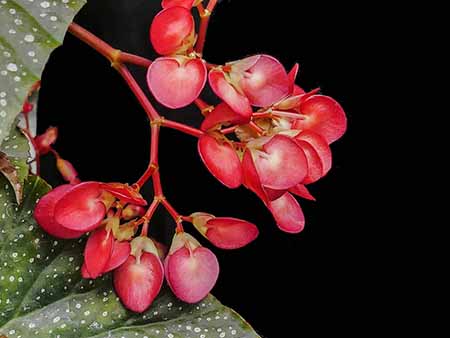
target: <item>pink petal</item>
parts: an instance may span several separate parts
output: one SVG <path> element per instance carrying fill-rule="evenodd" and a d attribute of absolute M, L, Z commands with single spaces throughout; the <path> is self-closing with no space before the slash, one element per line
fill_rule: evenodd
<path fill-rule="evenodd" d="M 263 151 L 252 151 L 254 162 L 262 185 L 269 188 L 277 190 L 287 189 L 303 181 L 307 174 L 307 160 L 303 151 L 293 139 L 283 135 L 276 135 L 263 145 Z"/>
<path fill-rule="evenodd" d="M 252 157 L 251 152 L 248 148 L 244 154 L 242 162 L 243 182 L 245 186 L 256 194 L 264 203 L 268 203 L 268 197 L 266 193 L 261 184 L 259 176 L 256 170 L 256 168 Z"/>
<path fill-rule="evenodd" d="M 242 182 L 242 169 L 240 160 L 236 152 L 228 142 L 221 142 L 209 135 L 205 134 L 198 140 L 198 150 L 202 160 L 212 175 L 216 177 L 221 183 L 230 188 L 236 188 L 240 186 Z"/>
<path fill-rule="evenodd" d="M 69 229 L 86 232 L 95 229 L 101 222 L 105 216 L 106 212 L 105 207 L 100 198 L 102 191 L 98 182 L 84 182 L 73 187 L 70 191 L 66 192 L 56 204 L 54 213 L 56 222 Z"/>
<path fill-rule="evenodd" d="M 289 93 L 291 94 L 294 92 L 295 88 L 295 82 L 299 69 L 299 65 L 300 64 L 296 63 L 288 74 L 289 88 Z M 297 86 L 297 87 L 301 89 L 301 88 Z"/>
<path fill-rule="evenodd" d="M 114 284 L 115 290 L 125 307 L 132 311 L 141 313 L 148 309 L 160 291 L 164 277 L 164 272 L 162 264 L 158 257 L 151 253 L 142 253 L 139 264 L 135 257 L 130 255 L 125 263 L 121 265 L 118 269 L 114 270 Z"/>
<path fill-rule="evenodd" d="M 309 191 L 306 186 L 302 184 L 299 184 L 289 189 L 289 192 L 305 199 L 309 200 L 316 201 L 316 200 L 312 194 Z"/>
<path fill-rule="evenodd" d="M 306 156 L 307 160 L 307 166 L 308 170 L 306 176 L 302 182 L 304 184 L 309 184 L 315 182 L 320 179 L 323 175 L 323 166 L 322 161 L 318 153 L 313 146 L 306 142 L 299 139 L 297 142 L 304 152 Z"/>
<path fill-rule="evenodd" d="M 211 243 L 220 248 L 225 249 L 235 249 L 243 247 L 254 240 L 255 240 L 259 233 L 258 228 L 253 224 L 249 222 L 234 218 L 228 217 L 219 217 L 208 220 L 205 225 L 208 229 L 206 233 L 206 236 Z"/>
<path fill-rule="evenodd" d="M 116 240 L 113 242 L 113 246 L 110 259 L 108 261 L 104 269 L 104 273 L 111 271 L 117 268 L 123 264 L 128 258 L 130 254 L 131 250 L 131 247 L 129 242 L 125 241 L 120 242 Z"/>
<path fill-rule="evenodd" d="M 269 209 L 272 213 L 279 228 L 284 231 L 290 233 L 298 233 L 302 231 L 304 227 L 305 223 L 304 215 L 300 206 L 296 199 L 289 193 L 287 193 L 276 200 L 269 203 Z"/>
<path fill-rule="evenodd" d="M 242 116 L 233 111 L 229 105 L 224 102 L 222 102 L 215 107 L 213 111 L 208 114 L 201 125 L 201 130 L 206 131 L 216 127 L 222 124 L 231 124 L 238 123 L 242 120 Z"/>
<path fill-rule="evenodd" d="M 181 53 L 192 47 L 195 40 L 195 31 L 194 19 L 189 9 L 178 6 L 165 9 L 157 14 L 154 18 L 150 28 L 150 38 L 153 46 L 157 53 L 164 55 L 169 55 L 177 53 Z"/>
<path fill-rule="evenodd" d="M 304 119 L 294 121 L 293 129 L 310 130 L 324 137 L 329 144 L 330 144 L 338 139 L 345 133 L 347 125 L 347 121 L 345 113 L 341 106 L 333 99 L 331 97 L 319 95 L 315 95 L 300 103 L 299 111 L 304 117 Z"/>
<path fill-rule="evenodd" d="M 141 194 L 127 184 L 119 183 L 102 183 L 100 186 L 102 189 L 107 191 L 122 201 L 127 203 L 131 203 L 135 205 L 142 206 L 147 205 L 147 201 L 143 198 Z"/>
<path fill-rule="evenodd" d="M 286 189 L 280 190 L 271 189 L 266 187 L 264 187 L 264 190 L 269 200 L 272 201 L 277 199 L 284 195 L 286 193 Z"/>
<path fill-rule="evenodd" d="M 215 94 L 228 104 L 234 111 L 242 117 L 242 120 L 249 121 L 253 112 L 248 99 L 242 95 L 226 80 L 223 72 L 219 70 L 211 70 L 209 73 L 209 83 L 211 87 Z"/>
<path fill-rule="evenodd" d="M 85 247 L 84 254 L 84 261 L 86 265 L 86 268 L 90 276 L 95 279 L 103 273 L 111 256 L 113 248 L 113 236 L 107 232 L 104 228 L 100 228 L 95 231 L 90 235 Z"/>
<path fill-rule="evenodd" d="M 304 141 L 308 143 L 312 146 L 319 156 L 321 160 L 323 172 L 322 173 L 322 177 L 331 169 L 332 165 L 332 153 L 330 147 L 325 139 L 321 136 L 311 131 L 306 130 L 298 134 L 295 138 L 298 141 Z"/>
<path fill-rule="evenodd" d="M 81 268 L 81 274 L 83 278 L 88 279 L 93 279 L 90 274 L 88 270 L 87 269 L 86 264 L 84 261 Z"/>
<path fill-rule="evenodd" d="M 64 239 L 77 238 L 83 235 L 85 231 L 76 231 L 68 229 L 64 227 L 57 223 L 54 217 L 54 212 L 56 203 L 60 200 L 62 196 L 73 188 L 75 186 L 68 184 L 62 185 L 54 189 L 41 198 L 37 204 L 34 213 L 34 217 L 39 225 L 49 234 L 55 237 Z"/>
<path fill-rule="evenodd" d="M 292 93 L 292 95 L 298 95 L 305 94 L 305 90 L 299 86 L 298 85 L 294 85 Z"/>
<path fill-rule="evenodd" d="M 174 109 L 184 107 L 192 103 L 200 94 L 206 82 L 207 76 L 207 70 L 204 62 L 200 59 L 192 59 L 180 57 L 164 57 L 156 59 L 149 67 L 147 75 L 147 83 L 152 93 L 159 102 L 167 107 Z"/>
<path fill-rule="evenodd" d="M 214 286 L 217 280 L 219 272 L 219 265 L 216 256 L 208 249 L 203 247 L 199 247 L 192 251 L 185 247 L 179 249 L 167 257 L 166 270 L 166 278 L 171 289 L 178 298 L 188 303 L 195 303 L 205 298 Z"/>
<path fill-rule="evenodd" d="M 240 85 L 252 105 L 259 107 L 267 107 L 279 101 L 285 96 L 289 94 L 289 87 L 290 85 L 288 76 L 284 68 L 279 61 L 272 57 L 267 55 L 262 55 L 255 64 L 244 73 L 244 76 L 240 82 Z"/>

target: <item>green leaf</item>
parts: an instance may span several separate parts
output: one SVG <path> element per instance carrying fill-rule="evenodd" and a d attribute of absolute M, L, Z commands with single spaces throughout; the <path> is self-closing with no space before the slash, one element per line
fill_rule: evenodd
<path fill-rule="evenodd" d="M 175 298 L 168 289 L 164 289 L 149 310 L 143 314 L 138 314 L 127 311 L 121 304 L 111 286 L 111 280 L 107 277 L 94 281 L 82 280 L 79 272 L 82 261 L 82 241 L 58 241 L 43 233 L 32 218 L 32 211 L 38 198 L 51 189 L 42 179 L 30 176 L 25 185 L 23 204 L 17 206 L 11 189 L 4 178 L 0 177 L 0 333 L 10 338 L 44 337 L 69 338 L 104 338 L 109 337 L 124 338 L 220 338 L 227 337 L 254 338 L 259 337 L 253 330 L 239 315 L 216 300 L 212 295 L 201 302 L 193 305 L 182 303 Z"/>
<path fill-rule="evenodd" d="M 83 0 L 0 0 L 0 143 L 4 139 L 22 108 L 23 103 L 34 83 L 40 79 L 42 72 L 51 52 L 62 43 L 66 31 L 74 16 L 87 1 Z"/>
<path fill-rule="evenodd" d="M 28 176 L 29 166 L 27 162 L 29 158 L 29 143 L 27 139 L 15 124 L 15 123 L 3 141 L 0 145 L 0 172 L 3 173 L 10 183 L 15 192 L 17 202 L 20 203 L 22 198 L 23 186 L 26 177 Z"/>

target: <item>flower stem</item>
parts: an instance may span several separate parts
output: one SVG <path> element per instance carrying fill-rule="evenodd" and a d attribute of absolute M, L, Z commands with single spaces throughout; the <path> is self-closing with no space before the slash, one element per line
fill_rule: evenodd
<path fill-rule="evenodd" d="M 200 17 L 201 18 L 199 31 L 198 38 L 195 48 L 195 51 L 200 54 L 202 54 L 204 48 L 210 17 L 217 3 L 217 0 L 210 0 L 206 9 L 203 8 L 203 6 L 199 7 L 200 6 L 197 7 L 199 11 Z"/>
<path fill-rule="evenodd" d="M 188 134 L 194 136 L 198 138 L 204 135 L 204 132 L 200 130 L 175 121 L 169 120 L 164 119 L 163 121 L 162 119 L 161 126 L 162 126 L 170 128 L 181 131 L 186 134 Z"/>

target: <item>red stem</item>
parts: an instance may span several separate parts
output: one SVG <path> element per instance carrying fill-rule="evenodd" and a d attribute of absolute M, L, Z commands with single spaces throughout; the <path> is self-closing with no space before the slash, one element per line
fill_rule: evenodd
<path fill-rule="evenodd" d="M 155 198 L 146 212 L 143 218 L 145 219 L 143 227 L 141 232 L 141 236 L 147 236 L 148 232 L 149 222 L 153 216 L 153 215 L 157 209 L 158 206 L 160 202 L 156 199 Z"/>
<path fill-rule="evenodd" d="M 148 179 L 152 177 L 155 198 L 144 216 L 144 227 L 141 234 L 147 234 L 149 221 L 155 211 L 158 204 L 162 203 L 174 219 L 177 224 L 177 232 L 184 230 L 181 224 L 182 218 L 165 198 L 163 192 L 158 165 L 159 134 L 161 125 L 175 129 L 197 137 L 203 135 L 202 131 L 174 121 L 163 119 L 155 109 L 126 66 L 122 63 L 127 62 L 146 67 L 150 65 L 151 61 L 141 57 L 119 51 L 77 24 L 73 23 L 69 27 L 69 31 L 75 36 L 86 43 L 111 61 L 112 65 L 122 76 L 142 106 L 151 122 L 150 164 L 140 179 L 135 183 L 138 189 L 145 184 Z M 208 6 L 208 10 L 213 10 L 216 0 L 212 0 Z"/>
<path fill-rule="evenodd" d="M 178 213 L 168 201 L 164 199 L 161 202 L 169 213 L 176 223 L 177 224 L 176 229 L 177 233 L 185 231 L 183 229 L 182 223 L 183 217 L 179 214 Z"/>
<path fill-rule="evenodd" d="M 124 52 L 120 52 L 118 59 L 118 61 L 122 62 L 123 63 L 128 63 L 147 68 L 151 65 L 152 61 L 146 58 L 132 54 Z"/>
<path fill-rule="evenodd" d="M 204 132 L 198 129 L 179 123 L 175 121 L 169 120 L 164 119 L 160 125 L 166 127 L 170 128 L 181 131 L 181 132 L 194 136 L 198 138 L 204 135 Z"/>
<path fill-rule="evenodd" d="M 35 151 L 36 170 L 36 175 L 39 176 L 40 176 L 40 156 L 37 145 L 34 138 L 29 130 L 30 129 L 22 129 L 22 132 L 27 136 Z"/>
<path fill-rule="evenodd" d="M 148 99 L 143 91 L 130 72 L 126 66 L 122 64 L 115 65 L 116 70 L 120 73 L 132 91 L 147 114 L 148 117 L 151 121 L 162 118 L 160 116 Z"/>
<path fill-rule="evenodd" d="M 199 31 L 198 38 L 197 42 L 195 46 L 195 51 L 200 54 L 202 54 L 204 48 L 210 17 L 217 3 L 217 0 L 210 0 L 206 9 L 204 11 L 203 7 L 198 7 L 200 16 L 201 18 Z"/>

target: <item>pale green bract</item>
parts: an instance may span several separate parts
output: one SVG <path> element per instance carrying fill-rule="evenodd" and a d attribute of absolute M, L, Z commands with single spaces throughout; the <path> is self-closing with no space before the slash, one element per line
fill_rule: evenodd
<path fill-rule="evenodd" d="M 74 16 L 87 1 L 83 0 L 0 0 L 0 145 L 9 131 L 22 108 L 23 103 L 34 83 L 40 79 L 42 72 L 51 52 L 62 43 L 66 31 Z"/>
<path fill-rule="evenodd" d="M 191 305 L 178 301 L 166 287 L 145 314 L 136 314 L 126 310 L 121 304 L 113 290 L 109 276 L 93 281 L 81 280 L 80 269 L 82 261 L 82 240 L 70 241 L 60 241 L 45 234 L 34 221 L 32 214 L 37 200 L 51 188 L 39 177 L 30 176 L 26 181 L 24 187 L 24 198 L 20 207 L 16 202 L 13 190 L 4 177 L 0 177 L 0 334 L 12 338 L 44 337 L 49 338 L 174 338 L 222 338 L 226 337 L 249 338 L 259 337 L 249 325 L 234 311 L 224 306 L 211 295 L 198 304 Z"/>

